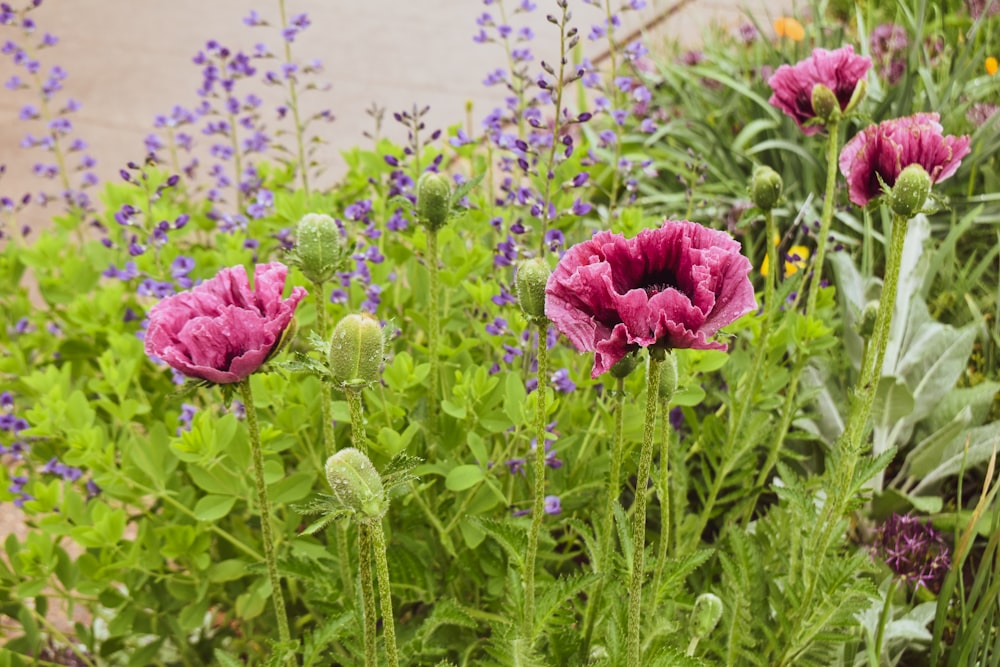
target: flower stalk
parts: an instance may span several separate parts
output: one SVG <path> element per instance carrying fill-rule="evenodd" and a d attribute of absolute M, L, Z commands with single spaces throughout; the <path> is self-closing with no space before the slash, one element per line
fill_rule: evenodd
<path fill-rule="evenodd" d="M 278 626 L 279 641 L 283 644 L 289 643 L 291 639 L 284 598 L 278 573 L 272 531 L 269 500 L 264 475 L 262 449 L 256 411 L 249 377 L 237 383 L 245 409 L 251 449 L 255 483 L 259 507 L 265 562 L 272 590 L 272 599 Z"/>
<path fill-rule="evenodd" d="M 627 629 L 627 644 L 626 663 L 627 667 L 639 667 L 641 663 L 641 600 L 644 575 L 645 558 L 645 530 L 647 499 L 646 489 L 650 477 L 658 400 L 660 385 L 660 368 L 664 352 L 651 347 L 647 370 L 646 387 L 647 395 L 643 435 L 636 484 L 632 523 L 633 557 L 629 575 Z"/>
<path fill-rule="evenodd" d="M 535 422 L 536 442 L 534 456 L 534 481 L 532 517 L 524 568 L 524 606 L 522 634 L 530 643 L 534 643 L 535 581 L 535 563 L 537 555 L 538 540 L 544 517 L 545 474 L 546 470 L 545 452 L 546 430 L 547 364 L 547 343 L 546 339 L 547 321 L 536 321 L 537 337 L 537 377 L 538 383 Z"/>
<path fill-rule="evenodd" d="M 386 553 L 386 546 L 383 528 L 380 520 L 372 523 L 368 528 L 374 549 L 376 572 L 383 622 L 383 629 L 386 648 L 386 656 L 389 667 L 399 667 L 394 626 L 394 614 L 392 605 L 391 590 Z"/>
<path fill-rule="evenodd" d="M 817 239 L 816 251 L 811 280 L 809 285 L 806 309 L 806 317 L 814 315 L 820 288 L 827 243 L 832 222 L 837 174 L 837 164 L 839 144 L 839 122 L 835 117 L 827 123 L 828 135 L 826 149 L 826 167 L 827 171 L 823 206 L 820 221 L 820 227 Z M 771 266 L 777 268 L 777 264 L 772 261 Z"/>

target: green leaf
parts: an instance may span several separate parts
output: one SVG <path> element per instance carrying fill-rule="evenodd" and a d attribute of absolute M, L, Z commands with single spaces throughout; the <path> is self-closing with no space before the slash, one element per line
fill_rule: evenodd
<path fill-rule="evenodd" d="M 456 466 L 447 475 L 445 483 L 447 489 L 454 492 L 458 492 L 466 490 L 474 486 L 483 480 L 486 475 L 485 471 L 478 465 L 470 464 Z"/>
<path fill-rule="evenodd" d="M 236 497 L 232 496 L 216 495 L 208 495 L 201 498 L 194 507 L 194 514 L 198 520 L 209 522 L 216 521 L 227 515 L 232 509 L 236 501 Z"/>
<path fill-rule="evenodd" d="M 216 582 L 225 582 L 239 579 L 247 574 L 247 563 L 239 559 L 228 559 L 213 564 L 208 570 L 207 574 L 209 581 Z"/>
<path fill-rule="evenodd" d="M 276 506 L 297 501 L 302 499 L 309 495 L 316 480 L 316 474 L 312 472 L 299 472 L 280 479 L 268 487 L 268 494 L 271 502 Z"/>
<path fill-rule="evenodd" d="M 904 418 L 912 413 L 915 405 L 913 396 L 906 385 L 895 377 L 882 377 L 877 390 L 873 407 L 873 420 L 884 427 L 889 428 L 896 422 Z"/>

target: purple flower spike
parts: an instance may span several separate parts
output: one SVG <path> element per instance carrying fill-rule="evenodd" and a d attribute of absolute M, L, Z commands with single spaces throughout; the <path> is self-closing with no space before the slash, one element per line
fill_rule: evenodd
<path fill-rule="evenodd" d="M 752 265 L 740 252 L 740 244 L 723 232 L 712 230 L 692 222 L 666 220 L 661 228 L 641 231 L 633 240 L 607 231 L 595 234 L 593 238 L 567 250 L 546 285 L 546 315 L 578 350 L 596 352 L 592 378 L 601 375 L 630 352 L 642 347 L 712 349 L 727 349 L 724 343 L 708 341 L 719 329 L 756 308 L 753 287 L 748 277 Z"/>
<path fill-rule="evenodd" d="M 846 108 L 853 95 L 858 84 L 872 66 L 871 58 L 855 55 L 851 44 L 835 50 L 814 49 L 812 56 L 792 66 L 782 65 L 767 82 L 774 91 L 768 102 L 792 118 L 806 136 L 819 132 L 821 126 L 807 123 L 817 118 L 812 103 L 813 88 L 818 85 L 823 85 L 834 93 L 842 112 Z"/>

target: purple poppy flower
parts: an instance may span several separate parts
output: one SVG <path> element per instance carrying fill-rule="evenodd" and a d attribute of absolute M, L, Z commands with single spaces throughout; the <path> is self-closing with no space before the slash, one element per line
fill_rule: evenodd
<path fill-rule="evenodd" d="M 272 353 L 291 321 L 298 303 L 306 296 L 305 288 L 296 286 L 288 299 L 281 299 L 288 268 L 279 263 L 257 265 L 255 272 L 255 287 L 251 290 L 244 266 L 223 269 L 213 278 L 188 291 L 165 298 L 150 310 L 148 327 L 145 337 L 145 350 L 148 355 L 157 357 L 187 376 L 220 384 L 240 382 L 259 369 Z"/>
<path fill-rule="evenodd" d="M 912 116 L 888 120 L 871 126 L 854 136 L 845 146 L 839 158 L 840 170 L 848 182 L 851 201 L 862 207 L 883 193 L 880 179 L 889 187 L 893 186 L 903 169 L 912 164 L 920 164 L 930 177 L 932 183 L 943 181 L 956 172 L 962 160 L 970 151 L 970 137 L 944 136 L 938 113 L 919 113 Z"/>
<path fill-rule="evenodd" d="M 851 44 L 832 51 L 819 48 L 813 50 L 812 56 L 792 66 L 783 64 L 769 79 L 768 83 L 774 92 L 768 101 L 793 119 L 806 136 L 820 131 L 820 126 L 808 123 L 817 118 L 812 102 L 814 86 L 822 85 L 832 91 L 839 104 L 841 111 L 845 110 L 859 83 L 865 76 L 872 65 L 871 58 L 855 55 Z"/>
<path fill-rule="evenodd" d="M 595 234 L 593 238 L 567 250 L 546 285 L 546 315 L 578 350 L 596 352 L 592 378 L 600 375 L 629 353 L 640 347 L 712 349 L 727 349 L 724 343 L 708 341 L 719 329 L 756 308 L 753 288 L 748 276 L 751 264 L 740 252 L 740 244 L 725 232 L 715 231 L 692 222 L 667 220 L 661 228 L 643 231 L 631 239 L 606 231 Z"/>

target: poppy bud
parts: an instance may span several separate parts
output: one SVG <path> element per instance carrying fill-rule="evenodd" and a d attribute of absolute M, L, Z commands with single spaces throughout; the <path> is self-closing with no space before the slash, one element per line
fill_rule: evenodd
<path fill-rule="evenodd" d="M 860 78 L 857 83 L 850 99 L 847 105 L 843 110 L 843 114 L 848 114 L 853 111 L 864 98 L 867 91 L 867 80 L 863 78 Z"/>
<path fill-rule="evenodd" d="M 529 318 L 535 320 L 545 320 L 545 290 L 548 279 L 551 273 L 545 261 L 540 258 L 535 258 L 524 261 L 519 265 L 516 277 L 516 285 L 517 299 L 522 309 Z"/>
<path fill-rule="evenodd" d="M 421 222 L 431 230 L 439 229 L 446 223 L 450 210 L 451 185 L 449 179 L 442 174 L 431 172 L 426 172 L 419 179 L 417 185 L 417 199 L 416 206 L 417 214 Z"/>
<path fill-rule="evenodd" d="M 311 213 L 304 216 L 299 222 L 296 229 L 296 246 L 293 257 L 293 261 L 307 279 L 316 284 L 321 284 L 330 280 L 336 272 L 341 269 L 345 258 L 345 250 L 343 240 L 334 220 L 328 215 Z"/>
<path fill-rule="evenodd" d="M 609 371 L 614 378 L 618 379 L 624 379 L 637 367 L 640 361 L 639 354 L 631 353 L 623 357 L 612 365 Z"/>
<path fill-rule="evenodd" d="M 333 331 L 330 344 L 329 360 L 334 380 L 342 386 L 365 386 L 378 381 L 384 354 L 384 334 L 379 321 L 370 314 L 350 314 L 339 322 Z"/>
<path fill-rule="evenodd" d="M 669 402 L 672 398 L 678 383 L 678 374 L 676 360 L 673 354 L 668 354 L 661 364 L 660 375 L 659 398 L 660 402 Z"/>
<path fill-rule="evenodd" d="M 703 593 L 696 598 L 691 618 L 692 626 L 692 635 L 699 639 L 708 636 L 714 629 L 720 620 L 723 610 L 723 603 L 719 597 L 710 593 Z"/>
<path fill-rule="evenodd" d="M 824 124 L 839 120 L 840 116 L 840 106 L 836 96 L 831 89 L 821 84 L 817 84 L 813 87 L 811 100 L 814 113 Z"/>
<path fill-rule="evenodd" d="M 879 301 L 871 301 L 866 304 L 858 321 L 856 327 L 859 334 L 864 338 L 869 338 L 872 336 L 879 309 Z"/>
<path fill-rule="evenodd" d="M 758 166 L 754 170 L 751 180 L 750 189 L 750 198 L 757 207 L 764 211 L 770 211 L 775 207 L 781 196 L 783 185 L 782 177 L 771 168 L 766 166 Z"/>
<path fill-rule="evenodd" d="M 344 448 L 328 458 L 325 467 L 327 480 L 333 492 L 333 496 L 343 508 L 349 510 L 360 523 L 372 523 L 380 520 L 387 513 L 389 502 L 381 478 L 371 461 L 364 453 L 354 448 Z"/>
<path fill-rule="evenodd" d="M 908 220 L 921 210 L 926 202 L 931 186 L 931 179 L 924 168 L 919 164 L 914 163 L 907 166 L 900 172 L 895 184 L 892 188 L 889 200 L 890 207 L 893 213 Z"/>

